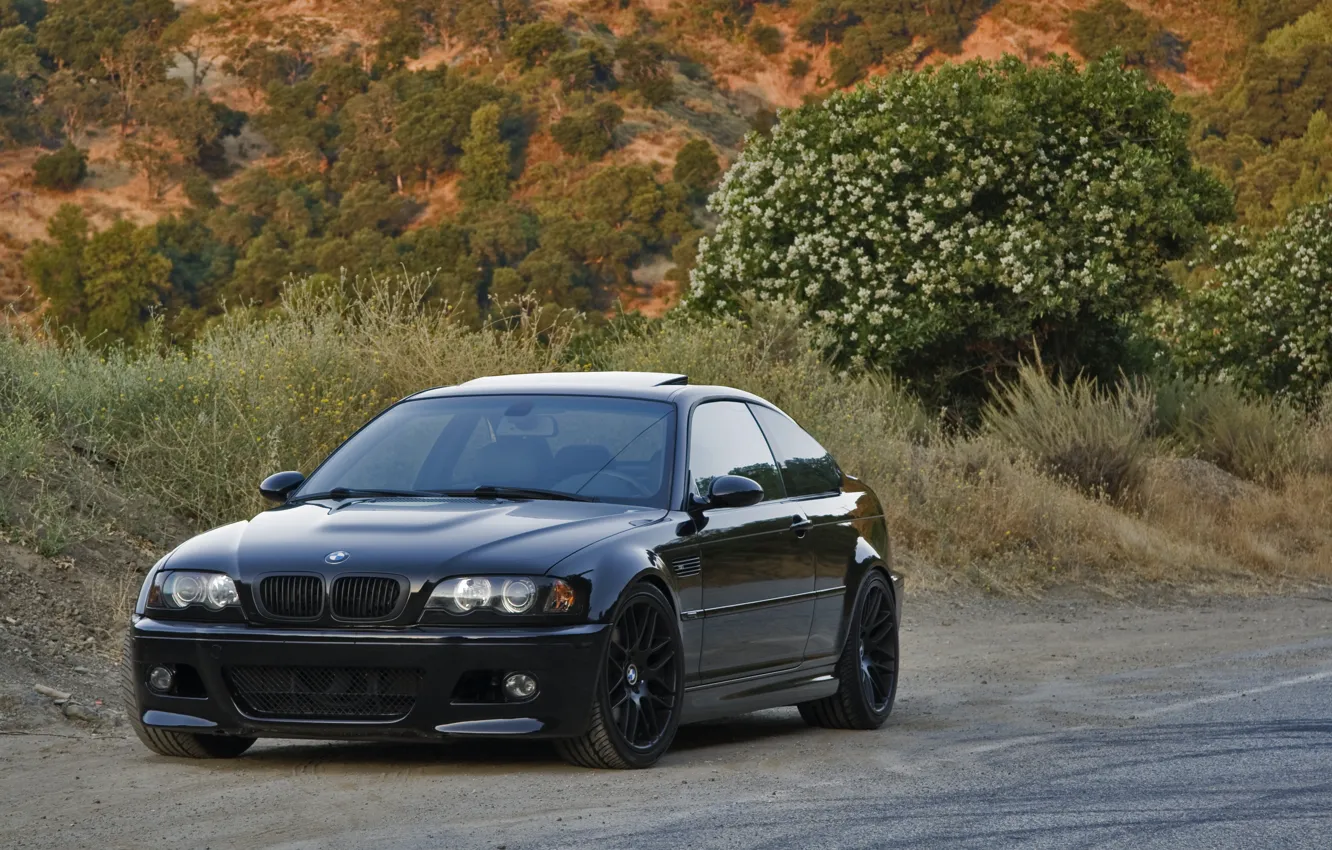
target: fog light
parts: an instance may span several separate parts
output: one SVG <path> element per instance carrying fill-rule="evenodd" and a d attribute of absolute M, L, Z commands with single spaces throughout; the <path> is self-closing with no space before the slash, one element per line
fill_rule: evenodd
<path fill-rule="evenodd" d="M 168 693 L 172 690 L 174 683 L 174 673 L 170 668 L 163 666 L 155 666 L 150 670 L 148 680 L 149 687 L 155 692 L 164 694 Z"/>
<path fill-rule="evenodd" d="M 525 673 L 512 673 L 506 677 L 503 683 L 503 688 L 506 695 L 511 699 L 520 701 L 532 698 L 537 693 L 537 683 L 534 677 Z"/>

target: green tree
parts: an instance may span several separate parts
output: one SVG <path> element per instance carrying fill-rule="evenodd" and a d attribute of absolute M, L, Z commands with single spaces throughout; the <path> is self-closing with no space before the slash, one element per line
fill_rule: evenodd
<path fill-rule="evenodd" d="M 0 148 L 7 143 L 28 144 L 36 138 L 39 125 L 37 108 L 33 104 L 42 94 L 47 74 L 37 54 L 31 30 L 25 26 L 15 25 L 0 29 Z"/>
<path fill-rule="evenodd" d="M 576 49 L 556 54 L 549 59 L 549 67 L 553 77 L 559 81 L 565 92 L 588 89 L 607 89 L 613 87 L 616 82 L 613 69 L 615 57 L 612 51 L 604 45 L 592 39 L 584 39 Z"/>
<path fill-rule="evenodd" d="M 1188 117 L 1176 111 L 1169 91 L 1114 63 L 1097 62 L 1080 71 L 1068 59 L 1037 68 L 1011 58 L 998 63 L 975 62 L 895 75 L 786 114 L 770 137 L 753 139 L 711 203 L 720 220 L 715 235 L 702 243 L 688 303 L 702 310 L 735 312 L 752 300 L 791 299 L 818 325 L 841 360 L 889 368 L 935 399 L 978 396 L 996 374 L 1005 375 L 1038 345 L 1045 360 L 1071 375 L 1083 370 L 1112 379 L 1126 362 L 1124 318 L 1174 289 L 1165 264 L 1184 256 L 1205 238 L 1205 227 L 1230 215 L 1230 197 L 1214 176 L 1194 166 L 1188 147 Z"/>
<path fill-rule="evenodd" d="M 190 69 L 189 84 L 191 91 L 198 91 L 220 57 L 216 35 L 222 19 L 216 12 L 209 11 L 198 5 L 191 5 L 182 10 L 178 18 L 167 26 L 160 41 L 164 47 L 184 60 Z"/>
<path fill-rule="evenodd" d="M 562 27 L 552 21 L 538 21 L 523 25 L 514 29 L 505 45 L 506 52 L 511 57 L 521 62 L 525 68 L 531 68 L 544 63 L 551 56 L 569 48 L 569 39 Z"/>
<path fill-rule="evenodd" d="M 84 291 L 83 262 L 84 250 L 88 242 L 89 224 L 80 205 L 67 203 L 62 205 L 47 223 L 47 231 L 50 241 L 39 240 L 29 247 L 24 256 L 25 271 L 39 295 L 48 302 L 48 313 L 58 325 L 83 330 L 86 320 L 86 307 Z"/>
<path fill-rule="evenodd" d="M 1157 22 L 1119 0 L 1099 0 L 1091 9 L 1075 10 L 1072 14 L 1071 33 L 1074 45 L 1083 56 L 1095 59 L 1112 52 L 1120 53 L 1127 64 L 1145 67 L 1169 63 L 1182 70 L 1177 56 L 1172 56 L 1171 46 L 1178 43 Z"/>
<path fill-rule="evenodd" d="M 139 40 L 152 43 L 178 15 L 171 0 L 62 0 L 48 6 L 47 13 L 36 28 L 38 46 L 53 59 L 58 68 L 68 67 L 83 75 L 101 76 L 109 72 L 103 66 L 103 57 L 109 54 L 124 55 L 123 40 L 132 33 L 138 33 Z"/>
<path fill-rule="evenodd" d="M 603 101 L 591 107 L 566 115 L 551 125 L 551 136 L 568 155 L 580 155 L 589 159 L 598 159 L 612 148 L 614 132 L 623 120 L 624 111 L 614 102 Z"/>
<path fill-rule="evenodd" d="M 180 174 L 180 156 L 173 141 L 167 133 L 155 127 L 147 126 L 139 129 L 133 136 L 127 137 L 121 142 L 117 154 L 118 158 L 140 172 L 146 180 L 149 193 L 153 199 L 160 201 Z"/>
<path fill-rule="evenodd" d="M 674 98 L 674 85 L 671 70 L 665 63 L 666 49 L 661 43 L 635 34 L 621 41 L 616 50 L 616 58 L 621 68 L 618 76 L 625 86 L 638 92 L 649 105 L 659 106 Z"/>
<path fill-rule="evenodd" d="M 73 143 L 80 144 L 84 141 L 88 128 L 108 115 L 112 98 L 112 88 L 103 81 L 94 79 L 81 80 L 73 70 L 65 69 L 52 75 L 43 92 L 41 109 L 43 123 L 50 131 L 57 132 Z"/>
<path fill-rule="evenodd" d="M 694 139 L 685 144 L 677 154 L 672 174 L 674 180 L 683 186 L 696 196 L 705 195 L 719 177 L 721 172 L 719 160 L 711 145 L 704 139 Z"/>
<path fill-rule="evenodd" d="M 471 116 L 469 137 L 462 144 L 463 154 L 459 163 L 462 176 L 459 186 L 459 197 L 469 205 L 505 200 L 509 195 L 510 145 L 501 138 L 500 128 L 501 110 L 497 104 L 487 104 L 477 109 Z"/>
<path fill-rule="evenodd" d="M 141 335 L 146 322 L 170 290 L 171 262 L 156 252 L 156 234 L 152 228 L 139 228 L 129 221 L 121 220 L 91 238 L 85 247 L 82 262 L 84 294 L 88 310 L 85 334 L 99 342 L 132 341 Z"/>
<path fill-rule="evenodd" d="M 46 15 L 48 8 L 45 0 L 0 0 L 0 29 L 9 27 L 22 26 L 30 30 L 34 29 Z"/>

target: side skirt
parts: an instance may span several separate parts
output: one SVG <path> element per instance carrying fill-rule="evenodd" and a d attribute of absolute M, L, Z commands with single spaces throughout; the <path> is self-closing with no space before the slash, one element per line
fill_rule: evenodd
<path fill-rule="evenodd" d="M 686 687 L 684 697 L 684 707 L 681 723 L 690 723 L 794 704 L 827 696 L 836 692 L 839 684 L 834 676 L 835 662 Z"/>

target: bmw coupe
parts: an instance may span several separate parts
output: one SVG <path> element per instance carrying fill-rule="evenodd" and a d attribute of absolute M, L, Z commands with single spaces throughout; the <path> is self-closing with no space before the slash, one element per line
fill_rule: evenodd
<path fill-rule="evenodd" d="M 204 758 L 237 757 L 259 738 L 440 739 L 455 736 L 549 737 L 566 760 L 593 768 L 638 768 L 652 765 L 668 749 L 680 724 L 792 704 L 812 726 L 877 729 L 892 710 L 897 684 L 902 582 L 891 566 L 888 535 L 879 499 L 786 414 L 756 395 L 724 387 L 690 385 L 684 375 L 648 373 L 571 373 L 493 377 L 421 392 L 394 404 L 357 431 L 310 474 L 278 472 L 259 485 L 272 509 L 189 539 L 157 563 L 144 581 L 127 638 L 122 677 L 132 727 L 145 746 L 161 755 Z"/>

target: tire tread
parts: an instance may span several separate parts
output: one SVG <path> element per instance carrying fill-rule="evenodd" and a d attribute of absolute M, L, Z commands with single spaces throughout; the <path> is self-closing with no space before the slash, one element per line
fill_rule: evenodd
<path fill-rule="evenodd" d="M 858 662 L 858 646 L 854 636 L 864 602 L 864 590 L 877 575 L 879 581 L 887 581 L 876 571 L 862 585 L 861 595 L 853 611 L 854 619 L 836 667 L 836 674 L 839 684 L 838 690 L 830 696 L 796 705 L 802 718 L 810 726 L 833 729 L 858 730 L 871 730 L 879 728 L 891 711 L 891 702 L 886 713 L 881 718 L 861 704 Z"/>
<path fill-rule="evenodd" d="M 150 750 L 159 755 L 171 757 L 203 759 L 208 758 L 232 758 L 240 755 L 254 743 L 254 739 L 234 736 L 206 736 L 149 727 L 142 722 L 137 701 L 135 679 L 132 658 L 132 636 L 127 632 L 125 637 L 121 668 L 120 687 L 122 699 L 130 725 L 139 740 Z"/>

